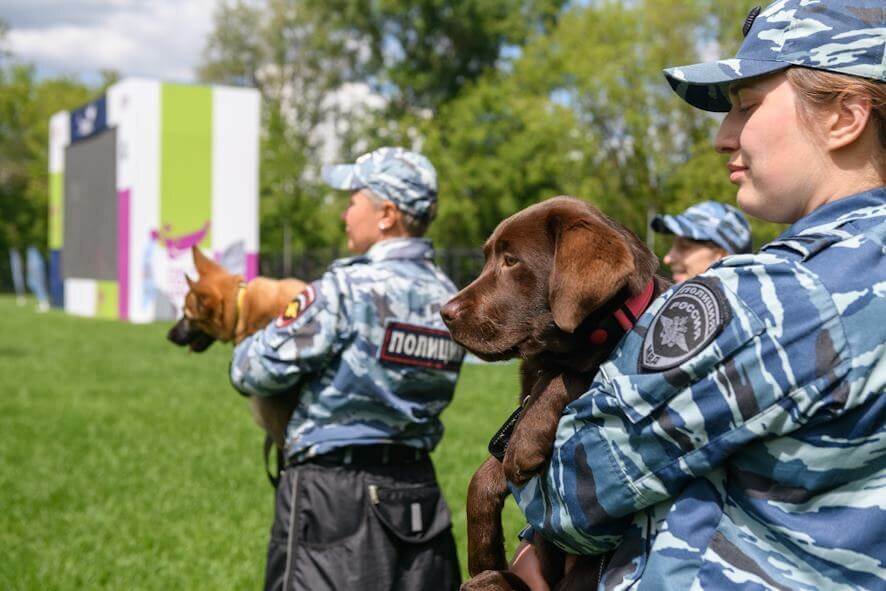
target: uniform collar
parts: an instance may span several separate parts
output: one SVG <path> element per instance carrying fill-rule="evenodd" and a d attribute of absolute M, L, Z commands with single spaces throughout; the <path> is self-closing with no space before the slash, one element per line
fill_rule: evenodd
<path fill-rule="evenodd" d="M 793 224 L 788 228 L 777 238 L 775 242 L 789 239 L 804 234 L 811 234 L 824 232 L 856 219 L 886 214 L 886 186 L 882 186 L 825 204 Z"/>
<path fill-rule="evenodd" d="M 362 255 L 340 259 L 332 263 L 332 268 L 363 262 L 377 262 L 385 260 L 406 259 L 433 260 L 434 254 L 433 246 L 430 240 L 423 238 L 394 238 L 375 243 L 368 251 Z"/>

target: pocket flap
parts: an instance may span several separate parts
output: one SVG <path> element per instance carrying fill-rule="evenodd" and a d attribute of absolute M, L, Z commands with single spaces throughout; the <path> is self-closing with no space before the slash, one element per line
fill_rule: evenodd
<path fill-rule="evenodd" d="M 438 486 L 404 487 L 393 488 L 374 485 L 369 485 L 369 495 L 373 512 L 383 525 L 400 540 L 409 543 L 422 543 L 430 540 L 451 527 L 450 513 Z"/>

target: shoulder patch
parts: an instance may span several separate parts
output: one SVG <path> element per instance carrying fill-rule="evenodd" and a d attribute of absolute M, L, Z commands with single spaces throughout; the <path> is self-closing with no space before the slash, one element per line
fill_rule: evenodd
<path fill-rule="evenodd" d="M 311 306 L 316 299 L 313 286 L 309 285 L 297 296 L 288 304 L 286 309 L 276 321 L 276 327 L 281 328 L 285 327 L 290 324 L 297 318 L 307 309 Z"/>
<path fill-rule="evenodd" d="M 381 361 L 388 364 L 423 367 L 457 372 L 464 356 L 464 350 L 453 341 L 448 331 L 429 328 L 422 326 L 398 322 L 390 322 L 386 325 L 384 337 L 379 355 Z"/>
<path fill-rule="evenodd" d="M 663 371 L 677 367 L 693 357 L 710 343 L 731 319 L 731 310 L 725 297 L 719 287 L 709 281 L 699 279 L 688 281 L 680 287 L 658 312 L 651 322 L 645 335 L 641 352 L 640 369 L 644 371 L 653 372 Z"/>

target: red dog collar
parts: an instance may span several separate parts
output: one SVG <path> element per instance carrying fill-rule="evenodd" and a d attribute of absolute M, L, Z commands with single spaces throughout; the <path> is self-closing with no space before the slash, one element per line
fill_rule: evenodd
<path fill-rule="evenodd" d="M 619 326 L 625 333 L 629 332 L 634 326 L 639 318 L 651 303 L 654 290 L 654 280 L 650 280 L 642 292 L 623 301 L 614 312 L 613 315 Z M 588 337 L 591 344 L 596 345 L 603 345 L 609 338 L 609 334 L 607 330 L 603 328 L 597 328 L 589 333 Z"/>

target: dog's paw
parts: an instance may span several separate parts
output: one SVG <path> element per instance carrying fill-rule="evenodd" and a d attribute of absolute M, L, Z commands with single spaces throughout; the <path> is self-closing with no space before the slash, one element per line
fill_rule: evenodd
<path fill-rule="evenodd" d="M 481 573 L 462 584 L 459 591 L 529 591 L 529 587 L 513 573 L 502 571 L 495 571 L 489 570 Z"/>
<path fill-rule="evenodd" d="M 524 484 L 535 475 L 541 472 L 548 458 L 536 448 L 528 446 L 520 445 L 516 440 L 512 440 L 506 451 L 503 463 L 503 469 L 507 480 L 519 486 Z"/>

